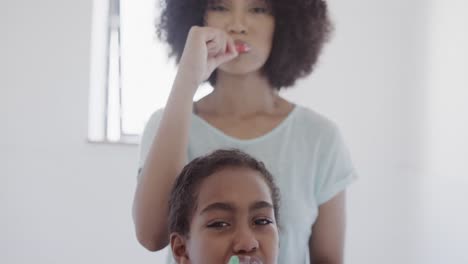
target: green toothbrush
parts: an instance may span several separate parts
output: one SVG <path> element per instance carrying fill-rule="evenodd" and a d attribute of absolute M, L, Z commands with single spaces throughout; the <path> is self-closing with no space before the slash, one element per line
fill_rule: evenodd
<path fill-rule="evenodd" d="M 238 264 L 240 263 L 239 258 L 238 256 L 232 256 L 229 261 L 228 264 Z"/>

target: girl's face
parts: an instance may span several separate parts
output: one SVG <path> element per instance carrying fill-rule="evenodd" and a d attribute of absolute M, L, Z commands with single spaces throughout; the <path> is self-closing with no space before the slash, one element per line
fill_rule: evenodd
<path fill-rule="evenodd" d="M 210 176 L 203 181 L 199 188 L 197 206 L 192 218 L 188 238 L 179 237 L 180 243 L 179 248 L 173 246 L 173 251 L 179 263 L 202 264 L 227 264 L 231 256 L 236 255 L 242 258 L 251 257 L 251 263 L 268 264 L 276 264 L 279 245 L 279 238 L 270 190 L 262 176 L 254 170 L 243 168 L 226 168 Z"/>
<path fill-rule="evenodd" d="M 220 66 L 219 70 L 233 74 L 242 74 L 257 71 L 265 64 L 270 54 L 272 46 L 275 24 L 271 6 L 267 0 L 208 0 L 205 17 L 205 26 L 213 27 L 223 30 L 230 35 L 233 39 L 245 42 L 250 49 L 247 53 L 242 53 L 234 59 Z"/>

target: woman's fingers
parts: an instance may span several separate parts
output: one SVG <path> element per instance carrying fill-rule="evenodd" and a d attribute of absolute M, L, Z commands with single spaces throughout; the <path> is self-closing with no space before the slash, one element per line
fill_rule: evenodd
<path fill-rule="evenodd" d="M 222 35 L 221 33 L 220 40 L 220 51 L 222 54 L 226 53 L 227 39 L 230 37 L 227 34 L 223 33 Z"/>
<path fill-rule="evenodd" d="M 235 47 L 234 40 L 227 34 L 221 31 L 218 31 L 218 35 L 212 40 L 207 42 L 208 55 L 208 59 L 214 60 L 214 64 L 217 66 L 230 60 L 238 55 Z"/>
<path fill-rule="evenodd" d="M 238 52 L 235 45 L 234 39 L 230 38 L 229 39 L 227 47 L 228 51 L 226 52 L 231 53 L 232 53 L 236 55 L 237 57 L 238 53 Z"/>
<path fill-rule="evenodd" d="M 225 52 L 221 53 L 214 58 L 215 62 L 216 65 L 218 66 L 231 60 L 238 56 L 238 53 L 235 47 L 234 41 L 231 38 L 227 43 L 226 45 Z"/>
<path fill-rule="evenodd" d="M 188 68 L 190 72 L 194 75 L 198 83 L 200 83 L 208 78 L 217 67 L 235 58 L 238 54 L 235 48 L 234 41 L 230 35 L 224 31 L 216 28 L 193 26 L 190 30 L 179 65 L 179 69 Z"/>
<path fill-rule="evenodd" d="M 217 45 L 218 46 L 214 40 L 210 41 L 209 41 L 206 45 L 208 53 L 208 57 L 212 57 L 216 55 L 218 53 L 218 49 Z"/>

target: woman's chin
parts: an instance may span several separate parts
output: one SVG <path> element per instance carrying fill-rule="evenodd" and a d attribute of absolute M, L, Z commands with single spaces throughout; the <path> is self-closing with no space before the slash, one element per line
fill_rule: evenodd
<path fill-rule="evenodd" d="M 232 61 L 230 61 L 220 66 L 219 69 L 222 72 L 231 75 L 244 75 L 256 72 L 260 71 L 261 65 L 254 65 L 246 63 L 236 63 Z"/>

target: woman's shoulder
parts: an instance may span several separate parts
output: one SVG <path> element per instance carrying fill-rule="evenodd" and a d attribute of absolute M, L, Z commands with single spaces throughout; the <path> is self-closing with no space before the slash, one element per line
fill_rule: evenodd
<path fill-rule="evenodd" d="M 145 125 L 141 136 L 140 145 L 143 145 L 150 144 L 158 128 L 164 109 L 165 108 L 161 108 L 156 110 L 151 114 L 147 120 Z"/>
<path fill-rule="evenodd" d="M 157 109 L 153 112 L 151 113 L 147 122 L 147 124 L 157 122 L 160 120 L 162 115 L 164 111 L 164 108 L 160 108 L 158 109 Z"/>
<path fill-rule="evenodd" d="M 144 128 L 144 131 L 150 131 L 154 129 L 158 126 L 162 116 L 164 109 L 165 108 L 159 108 L 150 114 L 149 118 L 148 118 Z"/>
<path fill-rule="evenodd" d="M 296 123 L 301 127 L 307 131 L 313 130 L 314 131 L 319 131 L 327 133 L 333 133 L 338 130 L 337 124 L 330 118 L 322 114 L 317 111 L 305 106 L 297 105 L 295 111 L 297 111 L 296 116 Z"/>

